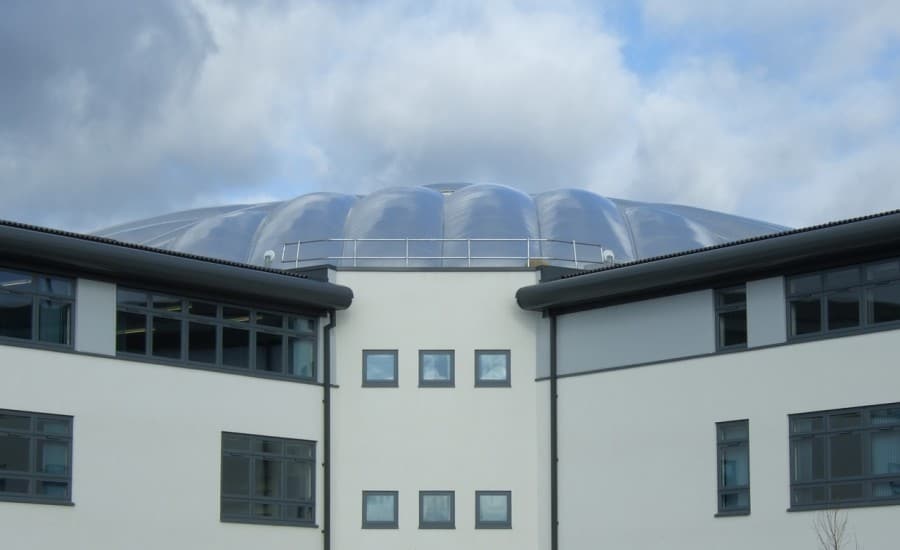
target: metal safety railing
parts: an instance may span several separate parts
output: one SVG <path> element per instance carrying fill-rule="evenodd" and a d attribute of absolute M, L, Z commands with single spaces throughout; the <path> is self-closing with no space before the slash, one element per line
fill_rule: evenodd
<path fill-rule="evenodd" d="M 575 269 L 601 266 L 616 262 L 614 253 L 598 244 L 579 241 L 540 238 L 334 238 L 288 242 L 283 244 L 281 254 L 281 264 L 291 264 L 295 267 L 324 264 L 355 267 L 385 265 L 416 267 L 427 265 L 447 265 L 471 267 L 516 265 L 526 267 L 534 267 L 540 265 L 574 265 Z M 340 254 L 331 253 L 339 244 Z"/>

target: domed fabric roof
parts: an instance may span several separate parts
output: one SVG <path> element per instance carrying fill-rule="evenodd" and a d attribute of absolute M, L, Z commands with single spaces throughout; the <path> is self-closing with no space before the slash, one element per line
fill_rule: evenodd
<path fill-rule="evenodd" d="M 691 207 L 613 199 L 580 189 L 559 189 L 530 195 L 506 186 L 490 184 L 439 184 L 422 186 L 385 188 L 364 196 L 324 192 L 307 194 L 282 202 L 195 209 L 119 225 L 96 232 L 99 236 L 194 254 L 264 266 L 266 251 L 276 251 L 273 267 L 281 267 L 281 254 L 293 262 L 298 252 L 295 243 L 302 241 L 300 251 L 301 265 L 321 264 L 352 265 L 350 258 L 359 258 L 355 266 L 447 266 L 524 265 L 523 258 L 544 257 L 547 264 L 572 265 L 576 255 L 580 265 L 601 261 L 601 248 L 612 253 L 618 262 L 646 258 L 785 230 L 782 226 Z"/>

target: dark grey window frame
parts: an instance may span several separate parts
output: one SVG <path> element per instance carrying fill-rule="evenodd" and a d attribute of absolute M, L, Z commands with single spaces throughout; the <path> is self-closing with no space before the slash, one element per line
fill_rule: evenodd
<path fill-rule="evenodd" d="M 507 349 L 480 349 L 475 350 L 474 367 L 474 373 L 475 387 L 511 387 L 511 372 L 512 368 L 511 359 L 511 350 Z M 480 378 L 479 363 L 479 358 L 483 355 L 505 355 L 506 359 L 506 376 L 505 380 L 484 380 Z"/>
<path fill-rule="evenodd" d="M 419 529 L 455 529 L 455 492 L 451 490 L 430 490 L 426 491 L 419 491 Z M 450 517 L 449 521 L 425 521 L 423 517 L 424 506 L 423 508 L 424 499 L 428 496 L 450 496 Z"/>
<path fill-rule="evenodd" d="M 399 491 L 380 490 L 374 491 L 364 490 L 362 493 L 362 529 L 399 529 Z M 367 511 L 366 504 L 368 496 L 389 496 L 393 497 L 393 521 L 372 521 L 367 518 Z"/>
<path fill-rule="evenodd" d="M 884 474 L 872 474 L 872 449 L 871 438 L 872 434 L 884 432 L 900 433 L 900 422 L 881 425 L 873 424 L 871 420 L 872 412 L 887 409 L 900 409 L 900 402 L 801 413 L 788 415 L 789 437 L 790 501 L 789 511 L 798 511 L 900 504 L 900 472 Z M 831 445 L 831 438 L 842 435 L 860 435 L 860 459 L 862 474 L 854 476 L 835 477 L 831 476 L 833 456 Z M 824 478 L 810 481 L 798 481 L 796 477 L 797 467 L 796 462 L 795 443 L 802 441 L 813 441 L 817 439 L 822 440 Z M 831 490 L 836 486 L 847 486 L 859 484 L 862 490 L 862 497 L 842 500 L 831 498 Z M 809 504 L 798 504 L 796 498 L 796 490 L 821 490 L 829 497 L 822 502 Z M 848 415 L 860 414 L 860 425 L 855 427 L 834 426 L 832 422 L 833 418 Z M 875 483 L 887 483 L 890 487 L 893 495 L 887 498 L 873 496 L 872 488 Z M 817 420 L 821 421 L 822 428 L 799 432 L 795 430 L 799 421 L 810 421 L 810 427 Z"/>
<path fill-rule="evenodd" d="M 428 350 L 420 350 L 418 355 L 419 361 L 418 369 L 419 387 L 449 387 L 451 388 L 455 386 L 455 350 L 448 350 L 430 349 Z M 449 355 L 450 363 L 448 380 L 428 380 L 424 379 L 424 356 L 429 354 L 436 354 Z"/>
<path fill-rule="evenodd" d="M 512 520 L 511 501 L 512 503 L 511 491 L 493 490 L 479 490 L 475 492 L 475 529 L 512 529 Z M 507 500 L 506 513 L 506 521 L 485 521 L 481 520 L 481 504 L 480 497 L 483 496 L 505 496 Z"/>
<path fill-rule="evenodd" d="M 221 435 L 220 484 L 220 521 L 227 523 L 241 523 L 306 527 L 316 527 L 316 480 L 317 476 L 316 449 L 316 441 L 223 431 Z M 290 499 L 284 496 L 288 476 L 281 474 L 281 498 L 253 496 L 256 481 L 253 472 L 253 461 L 256 457 L 271 460 L 277 460 L 283 463 L 290 462 L 301 463 L 310 467 L 312 472 L 311 489 L 311 499 Z M 249 515 L 248 516 L 225 514 L 224 505 L 225 500 L 245 502 L 252 507 L 253 503 L 294 506 L 307 506 L 312 508 L 310 520 L 279 519 Z M 246 457 L 250 459 L 250 469 L 248 495 L 240 495 L 226 494 L 224 489 L 225 479 L 224 468 L 221 463 L 226 456 Z M 282 442 L 282 453 L 268 453 L 250 450 L 242 451 L 224 448 L 226 436 L 237 436 L 260 440 L 277 440 Z M 299 457 L 287 455 L 283 447 L 288 443 L 301 445 L 312 450 L 311 457 Z"/>
<path fill-rule="evenodd" d="M 749 447 L 749 419 L 720 422 L 716 422 L 717 483 L 717 510 L 716 517 L 736 516 L 749 515 L 751 510 Z M 724 464 L 724 449 L 737 447 L 746 447 L 748 459 L 747 466 L 747 484 L 733 487 L 724 487 L 724 481 L 725 474 L 723 470 Z M 726 494 L 747 494 L 747 508 L 731 509 L 722 509 L 722 499 Z M 747 435 L 742 439 L 723 439 L 723 432 L 726 427 L 744 425 Z"/>
<path fill-rule="evenodd" d="M 25 480 L 29 482 L 29 490 L 27 494 L 8 492 L 0 492 L 0 501 L 43 504 L 72 505 L 73 485 L 73 456 L 74 418 L 71 416 L 36 412 L 0 409 L 0 414 L 6 414 L 29 417 L 29 430 L 21 430 L 6 428 L 0 428 L 0 437 L 16 437 L 29 439 L 29 471 L 23 472 L 0 470 L 0 477 Z M 67 472 L 63 474 L 42 473 L 37 471 L 37 445 L 39 441 L 65 442 L 67 446 Z M 36 486 L 39 481 L 68 483 L 65 498 L 57 498 L 36 494 Z M 37 428 L 37 423 L 44 419 L 59 422 L 65 422 L 68 426 L 68 434 L 54 434 L 41 432 Z"/>
<path fill-rule="evenodd" d="M 42 348 L 68 350 L 74 349 L 74 321 L 76 304 L 77 282 L 76 278 L 32 271 L 15 267 L 0 266 L 0 271 L 20 273 L 30 276 L 31 281 L 27 289 L 0 288 L 0 292 L 17 296 L 28 296 L 32 298 L 31 311 L 31 327 L 32 333 L 30 338 L 19 338 L 11 336 L 0 336 L 0 344 L 37 346 Z M 69 316 L 65 343 L 52 342 L 40 339 L 40 303 L 44 300 L 69 304 Z M 62 294 L 42 291 L 37 283 L 39 279 L 56 279 L 68 282 L 71 286 L 71 294 Z"/>
<path fill-rule="evenodd" d="M 714 293 L 715 314 L 716 322 L 716 347 L 717 351 L 729 351 L 743 349 L 748 347 L 749 328 L 747 324 L 747 315 L 746 284 L 724 288 L 716 289 Z M 723 314 L 733 313 L 743 311 L 744 315 L 745 329 L 748 333 L 744 343 L 725 345 L 723 336 L 722 323 L 721 319 Z M 743 290 L 744 294 L 744 301 L 739 303 L 729 304 L 723 304 L 721 298 L 727 291 Z"/>
<path fill-rule="evenodd" d="M 394 388 L 399 387 L 399 353 L 397 349 L 367 349 L 362 351 L 362 387 L 369 387 Z M 367 377 L 367 358 L 371 355 L 392 355 L 394 360 L 394 375 L 392 380 L 369 380 Z"/>
<path fill-rule="evenodd" d="M 900 328 L 900 320 L 877 322 L 869 322 L 868 294 L 871 290 L 881 287 L 900 285 L 900 274 L 872 279 L 867 279 L 867 268 L 900 261 L 898 258 L 887 258 L 876 261 L 831 268 L 824 270 L 796 274 L 785 277 L 785 293 L 787 328 L 787 339 L 792 342 L 799 342 L 894 329 Z M 860 320 L 857 326 L 828 329 L 828 296 L 849 291 L 855 292 L 859 303 L 858 315 Z M 818 299 L 820 327 L 818 331 L 801 334 L 795 334 L 793 325 L 792 302 L 803 299 Z M 837 285 L 827 289 L 825 278 L 827 274 L 850 270 L 857 269 L 857 283 L 848 285 Z M 791 281 L 812 276 L 818 277 L 820 290 L 811 292 L 791 292 Z"/>
<path fill-rule="evenodd" d="M 144 354 L 119 350 L 117 342 L 116 357 L 249 376 L 303 382 L 316 382 L 319 368 L 318 361 L 318 319 L 307 314 L 274 311 L 207 299 L 182 296 L 159 291 L 119 286 L 117 290 L 117 325 L 119 313 L 130 313 L 144 316 Z M 154 355 L 151 329 L 156 318 L 177 320 L 180 324 L 180 350 L 177 358 Z M 190 332 L 191 324 L 200 324 L 215 327 L 215 360 L 211 362 L 190 360 Z M 248 361 L 246 367 L 224 364 L 224 332 L 227 328 L 248 332 Z M 281 371 L 272 371 L 257 368 L 257 338 L 260 333 L 281 337 L 280 365 Z M 292 339 L 311 342 L 313 362 L 311 376 L 300 376 L 288 373 L 290 354 L 289 348 Z M 156 296 L 172 298 L 180 302 L 179 311 L 175 312 L 154 308 L 151 301 Z M 119 290 L 145 295 L 145 306 L 140 306 L 119 303 L 118 296 Z M 191 302 L 215 307 L 216 316 L 209 316 L 189 313 Z M 227 308 L 248 311 L 248 320 L 244 322 L 226 319 L 223 312 Z M 281 326 L 272 326 L 257 322 L 260 317 L 266 315 L 282 316 Z M 290 320 L 297 320 L 297 325 L 303 325 L 303 321 L 311 322 L 311 330 L 290 328 Z"/>

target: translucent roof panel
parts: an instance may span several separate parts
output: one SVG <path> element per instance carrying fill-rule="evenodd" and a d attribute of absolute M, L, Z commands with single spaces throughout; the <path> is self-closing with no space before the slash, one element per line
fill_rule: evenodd
<path fill-rule="evenodd" d="M 620 263 L 782 231 L 784 227 L 741 217 L 686 206 L 608 198 L 583 189 L 563 188 L 530 195 L 505 185 L 454 183 L 385 188 L 363 196 L 325 192 L 305 194 L 282 202 L 226 206 L 183 211 L 104 229 L 98 235 L 167 249 L 266 266 L 266 252 L 274 252 L 273 268 L 328 264 L 363 267 L 504 267 L 548 264 L 576 267 L 596 267 L 598 262 L 612 258 Z"/>

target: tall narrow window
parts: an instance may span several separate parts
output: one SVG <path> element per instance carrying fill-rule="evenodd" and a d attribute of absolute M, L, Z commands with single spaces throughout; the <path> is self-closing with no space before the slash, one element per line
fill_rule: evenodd
<path fill-rule="evenodd" d="M 750 514 L 749 459 L 749 421 L 744 419 L 739 421 L 722 422 L 716 424 L 717 442 L 718 511 L 718 515 L 739 515 Z"/>
<path fill-rule="evenodd" d="M 718 349 L 730 349 L 746 347 L 747 343 L 747 323 L 746 286 L 742 286 L 716 290 L 717 339 Z"/>

